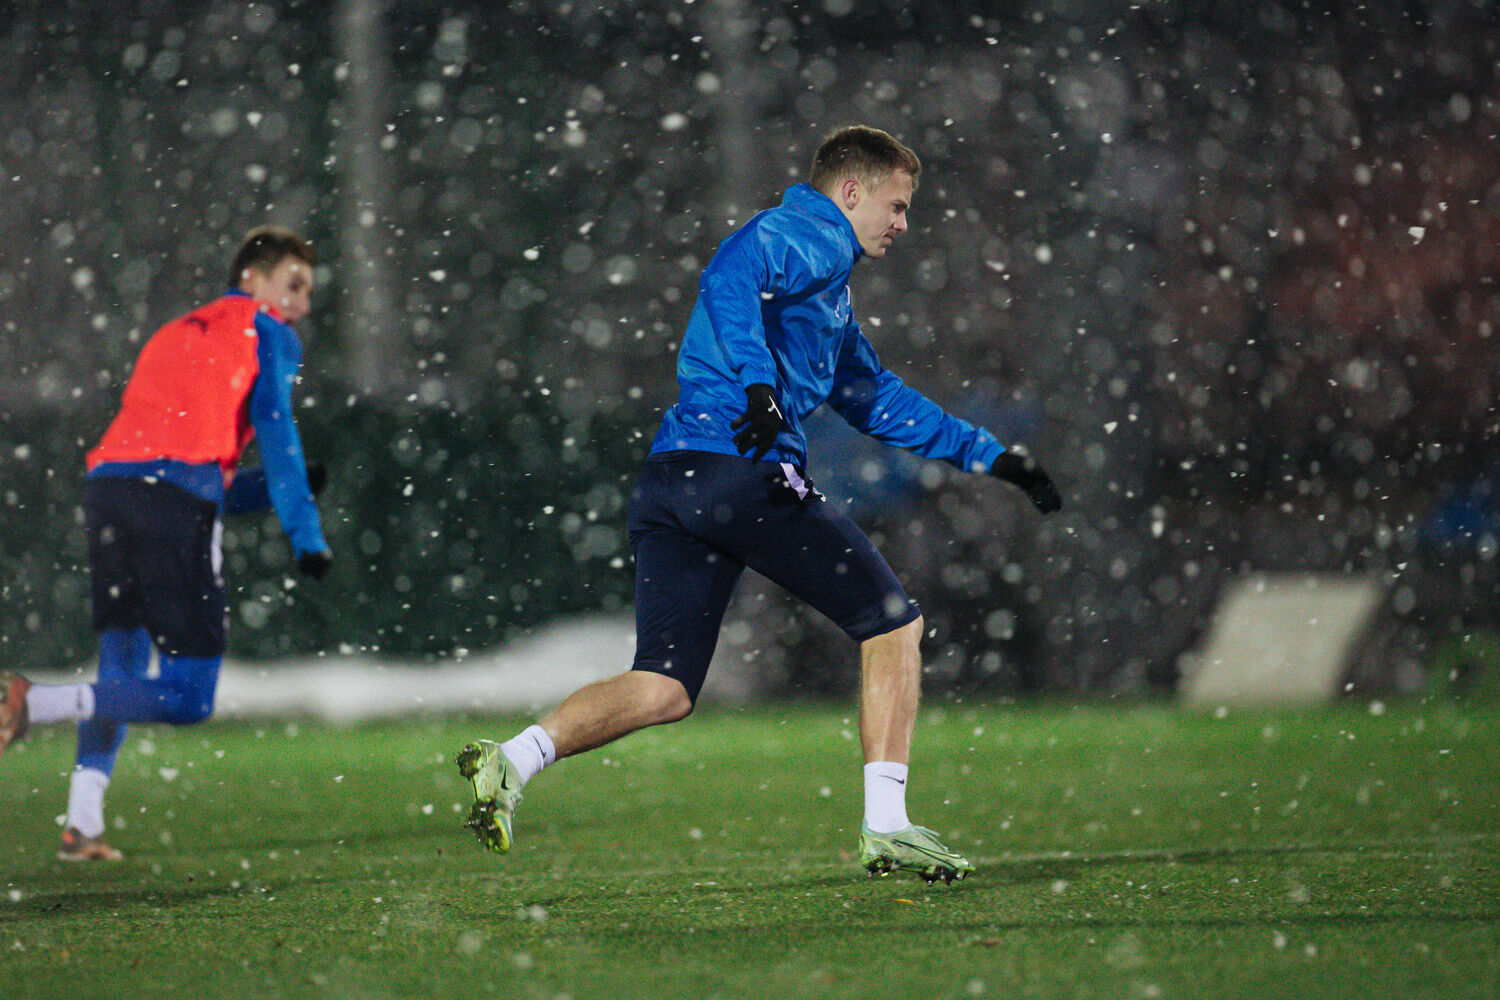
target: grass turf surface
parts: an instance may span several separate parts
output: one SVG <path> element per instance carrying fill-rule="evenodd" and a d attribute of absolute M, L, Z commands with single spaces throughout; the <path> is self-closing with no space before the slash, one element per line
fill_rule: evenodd
<path fill-rule="evenodd" d="M 1500 985 L 1500 707 L 1483 704 L 1340 705 L 1324 711 L 1232 710 L 1222 717 L 1163 706 L 933 704 L 919 719 L 909 812 L 979 864 L 978 875 L 946 889 L 905 875 L 870 881 L 853 861 L 862 799 L 852 710 L 795 707 L 705 714 L 557 765 L 529 785 L 509 856 L 483 854 L 461 824 L 470 796 L 450 759 L 471 736 L 509 736 L 524 720 L 416 721 L 336 729 L 306 722 L 135 728 L 123 751 L 109 805 L 124 863 L 79 865 L 53 860 L 73 740 L 63 727 L 40 733 L 0 758 L 0 998 L 423 997 L 605 998 L 1338 997 L 1494 998 Z"/>

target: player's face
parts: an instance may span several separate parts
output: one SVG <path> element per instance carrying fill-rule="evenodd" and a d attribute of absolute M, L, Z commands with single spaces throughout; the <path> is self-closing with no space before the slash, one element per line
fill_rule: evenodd
<path fill-rule="evenodd" d="M 893 240 L 908 229 L 906 216 L 914 191 L 914 180 L 908 172 L 898 170 L 894 172 L 873 189 L 867 189 L 859 181 L 845 181 L 845 211 L 854 229 L 863 252 L 870 257 L 882 257 Z"/>
<path fill-rule="evenodd" d="M 295 323 L 309 313 L 313 281 L 311 269 L 307 263 L 295 257 L 286 256 L 268 274 L 253 268 L 247 269 L 241 288 L 257 301 L 272 305 L 288 322 Z"/>

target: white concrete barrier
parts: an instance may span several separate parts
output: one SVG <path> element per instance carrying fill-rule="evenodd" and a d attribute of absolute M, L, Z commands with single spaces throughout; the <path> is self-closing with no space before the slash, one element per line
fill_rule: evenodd
<path fill-rule="evenodd" d="M 1180 693 L 1188 704 L 1273 703 L 1310 704 L 1326 701 L 1337 694 L 1348 664 L 1381 601 L 1382 589 L 1376 580 L 1360 577 L 1295 574 L 1259 574 L 1240 581 L 1229 587 L 1215 612 L 1211 629 L 1202 647 L 1183 657 Z"/>

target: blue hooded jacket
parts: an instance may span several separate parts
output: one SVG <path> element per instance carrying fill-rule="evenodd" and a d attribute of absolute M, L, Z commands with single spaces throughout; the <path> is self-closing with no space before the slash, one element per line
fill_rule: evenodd
<path fill-rule="evenodd" d="M 678 356 L 679 401 L 666 412 L 651 453 L 686 449 L 735 455 L 731 423 L 747 409 L 746 386 L 759 383 L 772 386 L 787 424 L 764 459 L 807 468 L 803 421 L 825 401 L 858 431 L 970 472 L 986 472 L 1004 448 L 989 431 L 952 416 L 883 367 L 853 316 L 848 280 L 862 252 L 850 222 L 830 199 L 806 183 L 789 187 L 780 206 L 757 214 L 722 243 L 700 279 L 700 290 Z"/>

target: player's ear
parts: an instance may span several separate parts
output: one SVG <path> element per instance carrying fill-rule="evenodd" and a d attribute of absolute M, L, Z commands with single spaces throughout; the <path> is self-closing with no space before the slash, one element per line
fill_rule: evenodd
<path fill-rule="evenodd" d="M 858 179 L 851 176 L 844 179 L 839 186 L 840 197 L 845 208 L 852 210 L 859 202 L 861 195 L 861 186 Z"/>

